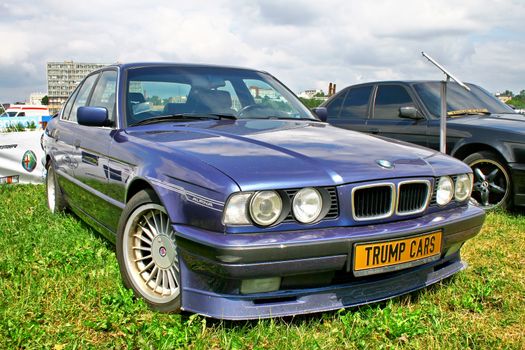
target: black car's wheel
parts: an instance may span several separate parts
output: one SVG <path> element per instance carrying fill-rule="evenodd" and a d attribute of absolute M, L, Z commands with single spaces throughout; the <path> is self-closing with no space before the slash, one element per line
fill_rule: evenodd
<path fill-rule="evenodd" d="M 144 190 L 137 193 L 126 205 L 119 223 L 116 252 L 124 284 L 133 290 L 136 295 L 143 298 L 152 309 L 163 312 L 179 312 L 181 305 L 181 283 L 179 261 L 175 239 L 175 234 L 165 208 L 161 204 L 154 192 Z"/>
<path fill-rule="evenodd" d="M 473 169 L 474 177 L 474 183 L 472 197 L 476 200 L 486 209 L 490 209 L 498 207 L 505 209 L 511 207 L 512 197 L 512 182 L 510 174 L 506 165 L 499 157 L 492 152 L 488 151 L 481 151 L 470 155 L 463 160 Z"/>
<path fill-rule="evenodd" d="M 51 162 L 49 162 L 46 168 L 46 185 L 47 203 L 48 207 L 52 213 L 55 213 L 63 211 L 67 205 L 63 195 L 59 186 L 55 171 Z"/>

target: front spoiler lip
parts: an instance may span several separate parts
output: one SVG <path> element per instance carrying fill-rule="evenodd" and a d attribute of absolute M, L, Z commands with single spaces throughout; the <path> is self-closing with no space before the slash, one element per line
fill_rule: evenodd
<path fill-rule="evenodd" d="M 435 269 L 431 266 L 426 265 L 392 277 L 363 283 L 352 283 L 319 288 L 304 289 L 298 292 L 290 291 L 289 296 L 297 297 L 289 301 L 261 303 L 253 303 L 254 298 L 250 299 L 246 296 L 224 295 L 192 288 L 184 288 L 182 303 L 183 310 L 194 312 L 209 317 L 228 320 L 246 320 L 290 316 L 337 310 L 343 308 L 354 307 L 383 301 L 427 287 L 453 275 L 458 272 L 467 268 L 467 263 L 460 260 L 458 253 L 456 260 L 445 266 Z M 286 298 L 288 293 L 278 292 L 264 294 L 266 300 L 272 298 Z"/>

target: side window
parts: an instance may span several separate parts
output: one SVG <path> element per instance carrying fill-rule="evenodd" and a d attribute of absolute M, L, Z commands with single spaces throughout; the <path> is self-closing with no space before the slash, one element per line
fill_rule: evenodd
<path fill-rule="evenodd" d="M 76 97 L 78 93 L 79 88 L 77 87 L 71 95 L 70 97 L 63 108 L 62 113 L 60 118 L 64 120 L 69 120 L 69 116 Z"/>
<path fill-rule="evenodd" d="M 340 118 L 351 119 L 367 119 L 368 115 L 368 110 L 369 98 L 372 90 L 372 86 L 363 86 L 350 89 L 347 94 L 340 114 Z"/>
<path fill-rule="evenodd" d="M 400 107 L 415 107 L 415 104 L 405 88 L 399 85 L 379 85 L 375 102 L 374 119 L 395 119 L 399 118 L 399 111 Z"/>
<path fill-rule="evenodd" d="M 103 107 L 107 109 L 108 113 L 108 117 L 111 122 L 115 121 L 115 100 L 117 77 L 117 72 L 112 70 L 102 72 L 100 78 L 97 83 L 93 92 L 93 94 L 89 103 L 90 106 Z"/>
<path fill-rule="evenodd" d="M 98 75 L 99 74 L 95 74 L 88 77 L 84 82 L 78 91 L 77 95 L 70 111 L 68 120 L 76 122 L 77 120 L 77 111 L 78 107 L 85 106 L 89 97 L 90 93 Z"/>
<path fill-rule="evenodd" d="M 19 112 L 17 116 L 18 117 L 25 117 L 25 112 Z"/>
<path fill-rule="evenodd" d="M 342 104 L 345 98 L 347 92 L 345 91 L 343 92 L 342 92 L 329 102 L 329 104 L 325 107 L 327 108 L 328 118 L 332 119 L 334 118 L 338 118 L 341 110 Z"/>

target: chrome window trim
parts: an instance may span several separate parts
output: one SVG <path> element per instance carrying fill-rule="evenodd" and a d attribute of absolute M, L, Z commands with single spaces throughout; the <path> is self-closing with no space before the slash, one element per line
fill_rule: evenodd
<path fill-rule="evenodd" d="M 394 214 L 397 195 L 396 194 L 396 187 L 394 183 L 385 182 L 383 183 L 377 183 L 358 186 L 352 188 L 351 196 L 352 216 L 355 221 L 366 221 L 382 219 L 390 217 Z M 377 187 L 382 187 L 387 186 L 391 188 L 391 196 L 390 209 L 387 213 L 380 215 L 376 216 L 372 216 L 361 218 L 357 217 L 355 211 L 355 192 L 361 189 Z"/>
<path fill-rule="evenodd" d="M 431 184 L 429 180 L 405 180 L 398 183 L 397 188 L 396 210 L 396 215 L 401 216 L 405 216 L 417 214 L 424 212 L 428 207 L 430 203 L 431 198 L 433 191 L 431 191 Z M 405 184 L 409 184 L 412 183 L 425 183 L 427 186 L 427 197 L 422 208 L 415 210 L 407 212 L 399 212 L 399 207 L 400 191 L 401 185 Z"/>

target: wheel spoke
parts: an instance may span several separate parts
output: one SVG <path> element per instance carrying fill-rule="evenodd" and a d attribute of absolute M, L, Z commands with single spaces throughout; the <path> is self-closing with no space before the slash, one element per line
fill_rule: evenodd
<path fill-rule="evenodd" d="M 488 206 L 489 204 L 489 191 L 487 190 L 483 191 L 481 191 L 481 197 L 482 203 L 484 206 Z"/>
<path fill-rule="evenodd" d="M 487 181 L 493 181 L 495 177 L 496 177 L 500 170 L 499 168 L 496 168 L 486 176 Z"/>
<path fill-rule="evenodd" d="M 135 246 L 131 248 L 134 250 L 139 250 L 144 251 L 151 252 L 151 248 L 147 247 L 139 246 Z"/>
<path fill-rule="evenodd" d="M 174 279 L 176 284 L 176 287 L 179 287 L 180 285 L 178 275 L 178 268 L 176 268 L 176 265 L 173 265 L 171 269 L 170 267 L 170 272 Z"/>
<path fill-rule="evenodd" d="M 487 180 L 486 179 L 485 175 L 483 173 L 480 168 L 476 168 L 475 167 L 474 172 L 477 178 L 483 181 Z"/>
<path fill-rule="evenodd" d="M 143 226 L 139 224 L 140 225 L 138 225 L 147 236 L 152 240 L 154 239 L 155 235 L 152 231 L 144 226 Z"/>
<path fill-rule="evenodd" d="M 506 191 L 505 189 L 495 184 L 491 183 L 490 186 L 493 190 L 495 192 L 500 194 L 504 194 Z"/>
<path fill-rule="evenodd" d="M 147 265 L 143 267 L 143 268 L 139 270 L 139 274 L 141 274 L 146 271 L 154 265 L 154 262 L 152 261 Z"/>
<path fill-rule="evenodd" d="M 176 290 L 178 285 L 177 284 L 172 271 L 171 269 L 169 270 L 168 271 L 168 275 L 170 290 Z"/>
<path fill-rule="evenodd" d="M 151 246 L 152 245 L 152 241 L 148 240 L 147 238 L 142 235 L 136 234 L 132 235 L 137 238 L 147 244 Z"/>
<path fill-rule="evenodd" d="M 162 273 L 163 273 L 162 294 L 166 293 L 165 292 L 169 294 L 169 284 L 167 271 L 163 270 Z"/>
<path fill-rule="evenodd" d="M 145 214 L 144 218 L 148 226 L 153 237 L 152 239 L 156 236 L 158 235 L 158 231 L 156 231 L 155 227 L 150 223 L 149 219 Z"/>
<path fill-rule="evenodd" d="M 149 259 L 153 258 L 152 257 L 152 255 L 149 255 L 145 256 L 135 259 L 134 262 L 138 262 L 143 261 Z"/>
<path fill-rule="evenodd" d="M 147 284 L 154 278 L 158 271 L 158 267 L 156 266 L 155 265 L 149 276 L 147 280 L 146 279 L 146 284 Z"/>
<path fill-rule="evenodd" d="M 157 291 L 162 282 L 162 272 L 159 268 L 159 270 L 155 279 L 155 286 L 154 291 Z"/>

